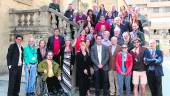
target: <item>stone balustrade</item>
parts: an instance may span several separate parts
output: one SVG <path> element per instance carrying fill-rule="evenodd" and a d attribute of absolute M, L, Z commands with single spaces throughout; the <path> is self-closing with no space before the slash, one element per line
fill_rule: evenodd
<path fill-rule="evenodd" d="M 36 38 L 42 39 L 40 38 L 45 38 L 51 34 L 53 33 L 53 29 L 57 27 L 56 25 L 57 21 L 56 22 L 56 17 L 57 15 L 59 20 L 59 24 L 58 28 L 59 28 L 61 33 L 59 34 L 66 36 L 66 35 L 71 37 L 71 33 L 70 26 L 71 24 L 73 27 L 74 33 L 75 31 L 74 37 L 77 37 L 78 33 L 79 34 L 83 27 L 83 23 L 80 25 L 72 21 L 68 21 L 70 20 L 64 16 L 63 13 L 61 13 L 56 10 L 54 10 L 50 8 L 47 6 L 43 6 L 39 8 L 41 9 L 24 10 L 20 10 L 12 9 L 9 10 L 10 22 L 10 33 L 11 41 L 16 34 L 21 34 L 25 35 L 30 34 L 34 34 L 32 35 Z M 45 37 L 44 35 L 45 33 L 46 35 Z"/>

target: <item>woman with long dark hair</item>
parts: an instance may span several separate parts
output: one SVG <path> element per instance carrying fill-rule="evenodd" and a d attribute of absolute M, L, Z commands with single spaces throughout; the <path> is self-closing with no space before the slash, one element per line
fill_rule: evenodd
<path fill-rule="evenodd" d="M 61 85 L 64 91 L 65 95 L 66 96 L 70 96 L 71 92 L 72 85 L 71 84 L 72 70 L 71 70 L 74 64 L 74 55 L 75 51 L 74 53 L 74 48 L 72 47 L 71 38 L 67 38 L 66 36 L 65 42 L 65 46 L 62 53 L 63 53 L 62 56 L 62 78 Z"/>
<path fill-rule="evenodd" d="M 46 58 L 46 50 L 47 52 L 46 47 L 46 41 L 44 40 L 40 40 L 39 43 L 39 49 L 38 47 L 37 52 L 38 64 L 43 60 Z"/>

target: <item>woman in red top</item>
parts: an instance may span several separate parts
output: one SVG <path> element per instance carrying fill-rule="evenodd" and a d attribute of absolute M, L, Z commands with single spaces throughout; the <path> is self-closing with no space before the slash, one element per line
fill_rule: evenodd
<path fill-rule="evenodd" d="M 80 35 L 77 37 L 75 46 L 76 52 L 76 53 L 80 52 L 80 42 L 82 41 L 86 41 L 86 33 L 84 29 L 83 29 Z"/>
<path fill-rule="evenodd" d="M 126 88 L 126 96 L 130 96 L 131 88 L 130 84 L 132 71 L 132 67 L 133 63 L 132 56 L 129 52 L 128 54 L 128 48 L 126 44 L 123 44 L 122 47 L 122 51 L 119 53 L 118 54 L 116 58 L 116 70 L 117 74 L 118 84 L 119 88 L 118 86 L 119 95 L 122 96 L 123 96 L 123 86 L 125 82 Z"/>

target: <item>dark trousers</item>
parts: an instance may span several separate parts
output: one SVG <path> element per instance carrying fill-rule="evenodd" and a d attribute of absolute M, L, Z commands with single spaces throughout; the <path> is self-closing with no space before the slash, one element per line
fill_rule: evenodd
<path fill-rule="evenodd" d="M 48 89 L 48 93 L 49 92 L 55 93 L 55 91 L 60 91 L 58 90 L 62 88 L 61 87 L 59 81 L 56 76 L 52 76 L 54 77 L 48 77 L 46 80 L 47 85 Z"/>
<path fill-rule="evenodd" d="M 103 79 L 102 81 L 103 87 L 102 85 L 103 91 L 103 96 L 108 96 L 108 89 L 109 91 L 108 86 L 109 82 L 108 75 L 108 71 L 102 70 L 98 70 L 94 72 L 95 80 L 95 96 L 99 96 L 100 84 L 101 75 Z"/>
<path fill-rule="evenodd" d="M 17 67 L 13 67 L 13 65 L 9 70 L 9 76 L 8 91 L 8 96 L 19 96 L 20 89 L 21 79 L 22 70 L 22 66 Z"/>
<path fill-rule="evenodd" d="M 163 96 L 162 93 L 162 76 L 155 76 L 155 74 L 153 73 L 147 72 L 147 74 L 148 84 L 151 91 L 152 96 Z"/>
<path fill-rule="evenodd" d="M 79 76 L 79 95 L 82 96 L 87 96 L 87 91 L 89 90 L 90 82 L 89 77 L 88 76 L 84 76 L 84 74 L 81 74 L 81 76 Z"/>
<path fill-rule="evenodd" d="M 61 64 L 60 57 L 61 57 L 59 53 L 58 55 L 54 55 L 53 58 L 54 61 L 60 65 Z"/>

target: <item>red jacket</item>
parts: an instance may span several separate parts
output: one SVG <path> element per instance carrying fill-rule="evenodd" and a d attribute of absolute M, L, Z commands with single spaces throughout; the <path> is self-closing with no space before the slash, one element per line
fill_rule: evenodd
<path fill-rule="evenodd" d="M 109 23 L 105 21 L 106 22 L 100 22 L 100 21 L 96 24 L 95 29 L 98 33 L 99 31 L 100 33 L 101 25 L 105 25 L 106 29 L 106 30 L 110 32 L 110 24 Z"/>
<path fill-rule="evenodd" d="M 132 70 L 133 62 L 132 56 L 129 52 L 127 55 L 127 57 L 125 62 L 126 70 L 125 75 L 131 75 L 132 74 Z M 121 70 L 122 66 L 122 52 L 119 52 L 116 58 L 116 72 L 120 74 L 122 73 L 122 68 Z"/>

